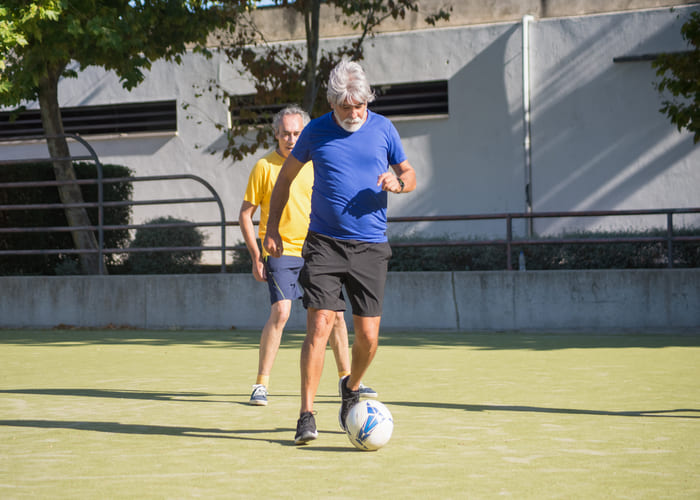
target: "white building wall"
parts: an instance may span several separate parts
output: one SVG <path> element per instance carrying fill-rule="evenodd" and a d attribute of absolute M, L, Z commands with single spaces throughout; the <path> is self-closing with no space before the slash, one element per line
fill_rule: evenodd
<path fill-rule="evenodd" d="M 649 62 L 614 64 L 614 56 L 686 49 L 679 30 L 689 12 L 698 6 L 536 20 L 531 24 L 532 157 L 534 211 L 552 211 L 683 207 L 700 206 L 700 149 L 693 146 L 691 134 L 678 131 L 658 110 L 661 101 L 652 84 L 657 80 Z M 524 212 L 525 206 L 522 100 L 522 32 L 517 22 L 382 34 L 369 42 L 364 63 L 372 84 L 448 79 L 450 117 L 396 122 L 408 156 L 418 175 L 418 189 L 412 194 L 390 197 L 390 216 Z M 143 84 L 129 93 L 121 87 L 116 76 L 99 68 L 87 68 L 78 78 L 61 82 L 59 94 L 62 107 L 171 99 L 191 105 L 187 111 L 178 108 L 178 134 L 153 137 L 88 138 L 103 162 L 126 165 L 138 175 L 193 173 L 213 184 L 224 201 L 227 220 L 236 220 L 249 172 L 257 156 L 235 163 L 219 155 L 226 139 L 213 123 L 226 123 L 226 106 L 208 93 L 199 98 L 194 97 L 212 78 L 244 94 L 251 91 L 250 85 L 217 56 L 211 59 L 189 54 L 181 66 L 156 61 Z M 390 232 L 464 237 L 505 236 L 504 222 L 461 223 L 393 225 Z M 214 206 L 164 206 L 135 208 L 135 223 L 154 216 L 169 215 L 200 221 L 217 221 L 218 213 Z M 209 193 L 194 183 L 137 183 L 134 199 L 204 196 Z M 626 228 L 643 223 L 639 220 L 603 221 L 585 219 L 580 222 L 544 220 L 534 226 L 538 233 L 555 233 L 581 226 Z M 45 146 L 0 146 L 0 158 L 45 155 Z M 229 246 L 243 240 L 234 226 L 226 233 Z M 219 244 L 218 231 L 212 228 L 208 244 Z M 680 223 L 699 223 L 698 218 L 677 218 Z M 661 227 L 662 218 L 643 221 Z M 343 40 L 324 40 L 327 47 Z"/>
<path fill-rule="evenodd" d="M 700 150 L 694 146 L 691 134 L 679 132 L 659 110 L 662 100 L 652 84 L 659 80 L 649 62 L 613 63 L 613 57 L 683 50 L 688 49 L 678 33 L 690 8 L 672 12 L 667 9 L 545 20 L 534 24 L 532 32 L 533 196 L 535 211 L 634 209 L 687 207 L 700 205 Z M 555 232 L 573 227 L 572 221 L 549 220 L 536 225 L 539 232 Z M 637 223 L 633 218 L 601 221 L 580 220 L 589 227 L 600 224 L 625 229 Z M 657 216 L 652 222 L 661 227 L 665 220 Z"/>
<path fill-rule="evenodd" d="M 410 161 L 417 171 L 418 185 L 416 192 L 406 196 L 390 197 L 390 215 L 436 215 L 524 211 L 521 56 L 520 24 L 507 23 L 481 26 L 396 34 L 378 37 L 366 56 L 366 65 L 371 79 L 380 83 L 448 79 L 449 119 L 402 121 L 396 123 Z M 430 235 L 467 235 L 506 229 L 503 223 L 461 223 L 451 222 L 414 224 L 410 230 Z"/>

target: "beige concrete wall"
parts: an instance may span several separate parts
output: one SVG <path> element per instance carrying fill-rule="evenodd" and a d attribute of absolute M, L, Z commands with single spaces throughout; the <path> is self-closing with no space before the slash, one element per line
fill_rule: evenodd
<path fill-rule="evenodd" d="M 577 16 L 631 10 L 645 9 L 694 4 L 697 1 L 669 0 L 478 0 L 420 0 L 420 12 L 410 12 L 402 19 L 386 19 L 376 33 L 386 33 L 434 28 L 424 21 L 425 17 L 442 9 L 447 10 L 451 8 L 449 21 L 441 21 L 438 27 L 451 27 L 516 21 L 528 14 L 538 18 Z M 256 25 L 265 34 L 267 41 L 301 40 L 305 39 L 304 19 L 291 8 L 275 7 L 257 9 L 252 17 Z M 354 31 L 342 23 L 342 16 L 338 10 L 322 4 L 320 37 L 325 38 L 353 35 Z M 212 37 L 210 44 L 219 45 L 217 38 Z"/>
<path fill-rule="evenodd" d="M 700 333 L 700 269 L 662 270 L 444 272 L 390 273 L 387 282 L 382 328 L 395 330 L 522 331 L 573 331 L 607 333 L 631 331 Z M 246 274 L 211 274 L 207 275 L 139 276 L 0 277 L 0 328 L 49 328 L 61 325 L 81 327 L 127 326 L 152 329 L 261 329 L 267 318 L 269 302 L 266 286 Z M 295 301 L 288 329 L 304 331 L 306 315 L 299 301 Z"/>

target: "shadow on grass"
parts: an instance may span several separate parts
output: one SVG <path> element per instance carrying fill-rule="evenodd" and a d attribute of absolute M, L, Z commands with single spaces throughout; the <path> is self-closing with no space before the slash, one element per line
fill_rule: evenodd
<path fill-rule="evenodd" d="M 467 347 L 486 350 L 552 350 L 578 348 L 658 348 L 675 346 L 682 347 L 700 347 L 700 331 L 681 334 L 625 333 L 620 334 L 598 333 L 568 333 L 472 332 L 438 331 L 404 332 L 381 331 L 380 346 L 419 347 Z M 213 330 L 201 331 L 105 329 L 31 330 L 0 330 L 0 344 L 37 346 L 66 347 L 85 345 L 141 345 L 150 346 L 187 345 L 208 348 L 220 348 L 259 349 L 260 331 L 228 330 Z M 304 338 L 304 332 L 285 332 L 281 349 L 298 349 Z"/>
<path fill-rule="evenodd" d="M 152 330 L 130 329 L 88 329 L 76 328 L 74 329 L 28 330 L 20 330 L 0 329 L 0 344 L 67 347 L 83 345 L 139 345 L 150 346 L 189 345 L 204 347 L 231 347 L 256 349 L 259 347 L 260 331 L 230 330 L 194 331 L 186 330 Z M 303 342 L 303 333 L 285 333 L 285 341 L 291 344 Z"/>
<path fill-rule="evenodd" d="M 397 401 L 385 401 L 385 404 L 398 406 L 428 408 L 460 410 L 471 412 L 482 412 L 486 411 L 501 412 L 517 412 L 550 413 L 580 415 L 614 416 L 627 417 L 655 417 L 678 418 L 687 418 L 696 419 L 700 418 L 700 409 L 645 410 L 635 411 L 616 411 L 561 408 L 553 408 L 517 405 L 485 405 L 442 403 L 415 402 Z"/>
<path fill-rule="evenodd" d="M 0 389 L 0 394 L 15 394 L 84 397 L 122 399 L 147 400 L 157 401 L 180 402 L 221 403 L 250 406 L 249 399 L 251 393 L 225 394 L 214 394 L 202 392 L 164 392 L 129 390 L 119 390 L 72 388 L 25 388 L 21 389 Z M 318 403 L 331 402 L 336 403 L 339 397 L 334 394 L 317 394 L 316 399 Z M 299 395 L 295 393 L 284 394 L 279 392 L 274 394 L 275 399 L 288 398 L 298 399 Z"/>
<path fill-rule="evenodd" d="M 289 447 L 298 447 L 290 437 L 283 439 L 275 439 L 259 436 L 275 433 L 283 433 L 288 436 L 292 436 L 296 429 L 292 428 L 259 429 L 247 430 L 240 429 L 234 430 L 177 426 L 126 424 L 115 422 L 87 421 L 35 420 L 0 420 L 0 426 L 45 429 L 59 429 L 98 432 L 117 434 L 175 436 L 181 437 L 226 439 L 264 442 Z M 329 451 L 358 451 L 353 448 L 333 447 L 327 447 L 321 448 L 313 447 L 314 450 Z M 340 431 L 321 432 L 319 434 L 344 434 Z"/>
<path fill-rule="evenodd" d="M 421 347 L 425 346 L 444 347 L 456 346 L 469 347 L 480 350 L 526 350 L 541 351 L 565 349 L 612 348 L 659 348 L 675 346 L 680 347 L 700 347 L 700 335 L 642 334 L 568 333 L 543 333 L 499 332 L 470 333 L 460 332 L 429 332 L 425 333 L 407 332 L 382 332 L 379 345 L 390 346 L 412 346 Z"/>
<path fill-rule="evenodd" d="M 471 412 L 480 412 L 489 411 L 512 412 L 555 413 L 563 414 L 638 417 L 649 417 L 700 418 L 700 409 L 691 409 L 685 408 L 665 410 L 614 411 L 561 408 L 553 408 L 519 405 L 485 405 L 450 403 L 410 401 L 384 401 L 386 405 L 454 410 L 461 410 Z M 197 402 L 220 403 L 248 405 L 247 394 L 215 395 L 219 397 L 232 398 L 223 400 L 219 399 L 211 399 L 214 395 L 201 392 L 161 392 L 122 390 L 79 389 L 67 389 L 18 389 L 0 390 L 0 394 L 22 394 L 127 399 L 186 402 Z M 329 396 L 319 395 L 317 403 L 336 402 L 337 396 Z M 299 398 L 296 394 L 279 394 L 274 397 L 288 397 Z M 231 400 L 238 397 L 244 398 L 244 401 Z M 5 421 L 0 421 L 0 425 L 9 425 Z M 199 430 L 203 432 L 210 430 Z"/>
<path fill-rule="evenodd" d="M 293 440 L 287 439 L 273 439 L 253 436 L 264 434 L 277 433 L 294 433 L 296 429 L 290 428 L 260 429 L 252 430 L 228 430 L 213 428 L 207 428 L 172 426 L 127 424 L 116 422 L 82 421 L 40 420 L 0 420 L 0 426 L 40 428 L 49 429 L 64 429 L 122 434 L 155 435 L 230 439 L 262 441 L 284 445 L 293 445 Z"/>
<path fill-rule="evenodd" d="M 163 392 L 124 390 L 85 389 L 69 388 L 49 388 L 33 389 L 30 388 L 26 389 L 14 389 L 0 390 L 0 394 L 21 394 L 42 395 L 87 397 L 162 401 L 213 402 L 231 403 L 230 399 L 222 400 L 210 399 L 215 396 L 219 398 L 231 398 L 244 395 L 223 394 L 215 395 L 202 392 Z"/>

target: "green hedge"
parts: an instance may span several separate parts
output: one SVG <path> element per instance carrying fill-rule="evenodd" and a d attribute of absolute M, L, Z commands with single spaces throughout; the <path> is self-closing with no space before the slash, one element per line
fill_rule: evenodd
<path fill-rule="evenodd" d="M 235 273 L 252 273 L 252 260 L 244 242 L 240 241 L 235 244 L 239 246 L 239 248 L 231 252 L 232 258 L 232 262 L 227 271 Z M 261 248 L 260 242 L 258 239 L 258 247 Z"/>
<path fill-rule="evenodd" d="M 0 261 L 0 275 L 39 275 L 70 274 L 78 271 L 77 255 L 59 255 L 4 256 Z M 74 247 L 70 232 L 0 233 L 0 250 L 69 249 Z M 39 210 L 22 210 L 0 211 L 0 227 L 56 227 L 68 225 L 63 209 L 43 209 Z M 0 189 L 0 205 L 60 203 L 57 186 L 44 187 Z M 44 162 L 34 164 L 0 165 L 0 182 L 46 181 L 55 179 L 51 163 Z M 130 182 L 104 184 L 104 201 L 124 201 L 131 200 L 133 188 Z M 128 225 L 131 217 L 131 206 L 120 207 L 107 207 L 104 211 L 104 225 Z M 129 230 L 123 229 L 104 232 L 105 247 L 122 248 L 127 246 L 130 238 Z M 93 179 L 97 177 L 97 166 L 92 163 L 74 163 L 78 179 Z M 132 172 L 127 167 L 115 165 L 103 165 L 103 178 L 130 177 Z M 85 202 L 97 202 L 97 185 L 83 185 L 81 188 Z M 89 208 L 88 213 L 92 225 L 97 225 L 97 208 Z M 114 255 L 106 255 L 106 265 L 116 264 Z"/>
<path fill-rule="evenodd" d="M 197 272 L 202 253 L 201 249 L 166 252 L 137 252 L 129 253 L 125 264 L 126 272 L 136 274 L 181 274 Z M 191 226 L 174 227 L 145 227 L 137 230 L 134 239 L 130 244 L 130 248 L 181 247 L 201 247 L 205 240 L 205 236 L 198 228 Z M 146 220 L 145 224 L 157 225 L 187 223 L 188 221 L 167 216 Z"/>
<path fill-rule="evenodd" d="M 512 247 L 512 266 L 517 270 L 519 252 L 523 252 L 528 270 L 599 269 L 664 268 L 668 266 L 666 242 L 621 243 L 559 244 L 552 243 L 533 245 L 520 245 L 515 241 Z M 484 271 L 505 270 L 508 265 L 505 245 L 490 245 L 475 239 L 475 245 L 463 246 L 451 245 L 448 239 L 435 246 L 395 246 L 399 244 L 435 242 L 440 239 L 396 239 L 391 240 L 393 256 L 389 263 L 389 270 L 393 272 L 432 271 L 462 271 L 467 270 Z M 700 267 L 700 241 L 694 242 L 675 242 L 673 247 L 674 267 L 683 268 Z M 650 237 L 665 237 L 665 230 L 640 231 L 571 233 L 561 235 L 557 239 L 588 239 Z M 247 249 L 243 247 L 232 252 L 233 262 L 228 271 L 238 273 L 251 273 L 251 262 Z M 674 236 L 700 236 L 700 229 L 675 230 Z M 541 238 L 545 242 L 553 239 Z"/>
<path fill-rule="evenodd" d="M 600 269 L 664 268 L 668 266 L 666 242 L 616 243 L 593 243 L 520 245 L 515 241 L 512 247 L 512 266 L 517 269 L 519 252 L 523 252 L 528 270 Z M 424 247 L 393 247 L 393 256 L 389 265 L 389 271 L 446 271 L 469 270 L 503 270 L 507 268 L 506 249 L 503 245 L 450 246 L 448 245 Z M 673 246 L 674 267 L 683 268 L 700 267 L 700 241 L 692 242 L 675 242 Z M 661 237 L 665 235 L 665 230 L 571 233 L 561 235 L 556 239 L 587 239 L 649 237 Z M 674 236 L 700 236 L 700 229 L 675 230 Z M 410 240 L 395 240 L 405 244 Z"/>

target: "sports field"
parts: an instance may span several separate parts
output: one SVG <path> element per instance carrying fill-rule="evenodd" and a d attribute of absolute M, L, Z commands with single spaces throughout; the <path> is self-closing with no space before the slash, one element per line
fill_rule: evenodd
<path fill-rule="evenodd" d="M 602 335 L 419 333 L 383 333 L 378 354 L 365 380 L 394 414 L 395 428 L 391 443 L 377 452 L 355 451 L 337 425 L 337 375 L 330 350 L 317 401 L 319 439 L 304 447 L 292 445 L 299 403 L 298 368 L 301 334 L 287 334 L 273 370 L 269 407 L 251 407 L 247 403 L 257 366 L 258 332 L 226 331 L 187 332 L 179 331 L 87 330 L 16 331 L 0 329 L 0 499 L 219 498 L 410 498 L 625 499 L 700 498 L 700 336 Z"/>

